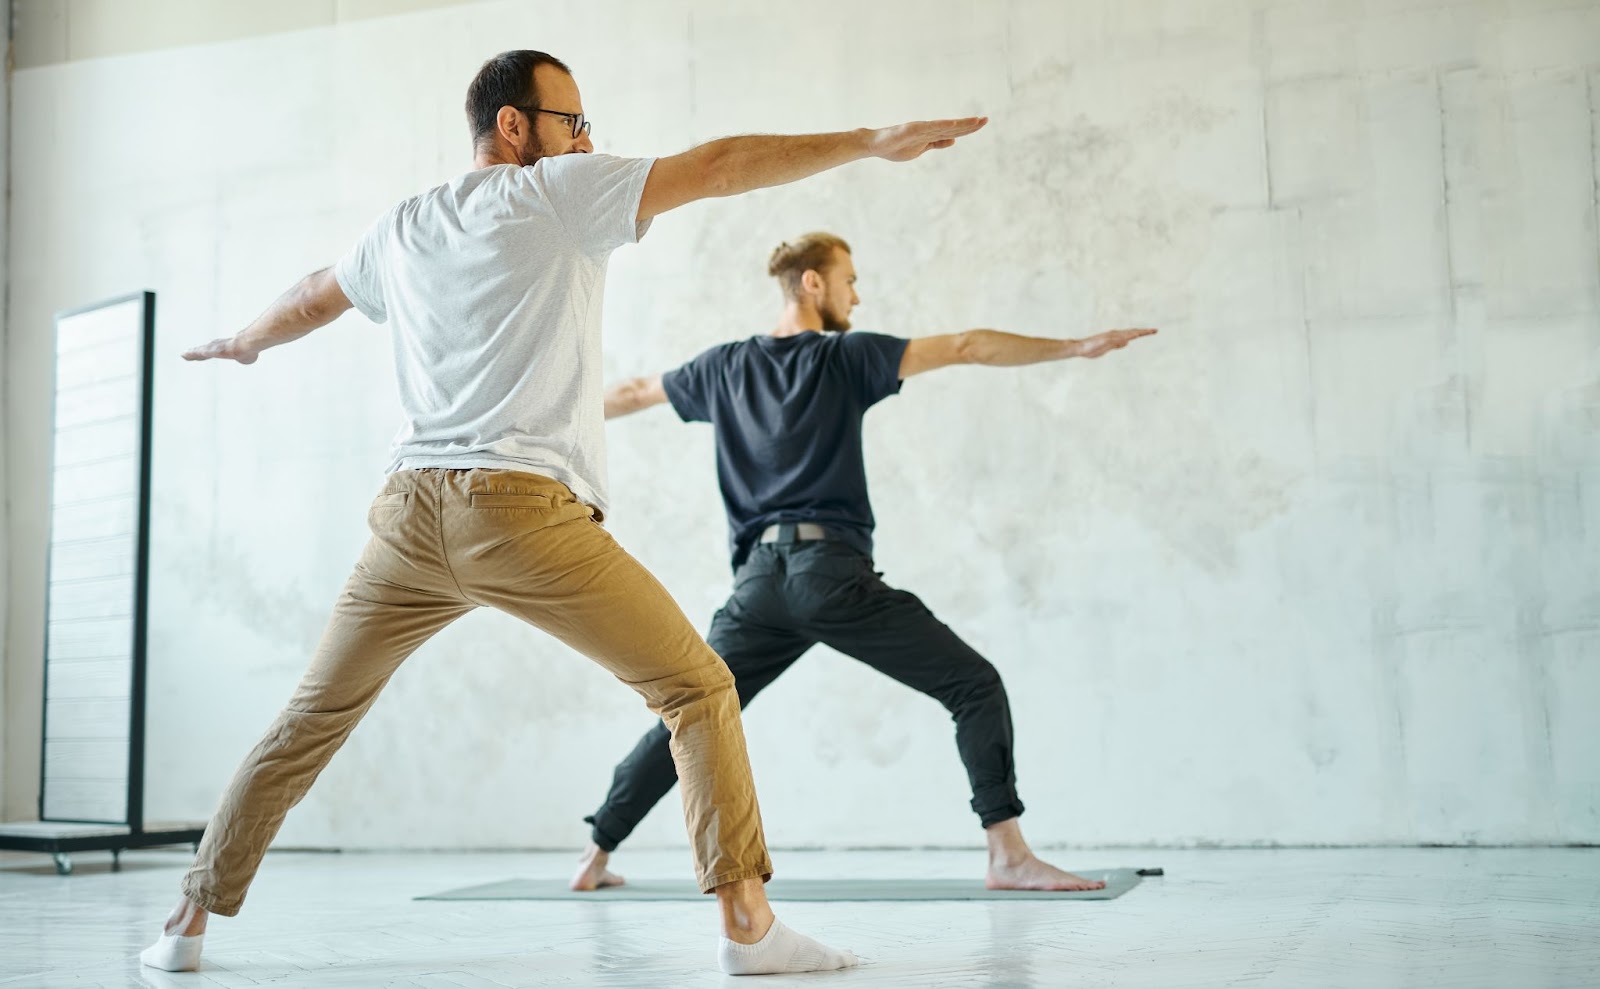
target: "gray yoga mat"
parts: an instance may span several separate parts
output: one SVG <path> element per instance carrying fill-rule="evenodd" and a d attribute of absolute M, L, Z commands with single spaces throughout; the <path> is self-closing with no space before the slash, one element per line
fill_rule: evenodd
<path fill-rule="evenodd" d="M 1105 889 L 1088 891 L 998 891 L 986 889 L 979 879 L 775 879 L 766 886 L 768 898 L 774 901 L 952 901 L 983 900 L 1108 900 L 1117 898 L 1141 882 L 1137 869 L 1079 870 L 1085 878 L 1106 880 Z M 629 880 L 624 886 L 579 893 L 569 890 L 565 880 L 517 878 L 416 897 L 420 900 L 486 900 L 569 901 L 594 903 L 658 901 L 701 901 L 706 897 L 688 880 Z"/>

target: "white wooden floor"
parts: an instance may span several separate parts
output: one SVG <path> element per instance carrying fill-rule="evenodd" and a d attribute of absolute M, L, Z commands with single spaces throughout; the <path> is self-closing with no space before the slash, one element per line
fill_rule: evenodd
<path fill-rule="evenodd" d="M 573 856 L 552 854 L 271 854 L 240 918 L 213 920 L 201 973 L 185 975 L 142 972 L 134 960 L 170 907 L 187 855 L 174 852 L 129 853 L 121 873 L 110 873 L 106 856 L 78 855 L 73 877 L 57 877 L 45 856 L 0 854 L 0 986 L 36 988 L 105 986 L 244 987 L 432 987 L 800 985 L 955 987 L 1181 986 L 1322 987 L 1471 987 L 1575 989 L 1600 986 L 1600 850 L 1387 850 L 1303 851 L 1070 851 L 1048 856 L 1067 868 L 1160 865 L 1168 871 L 1114 902 L 778 904 L 790 925 L 859 952 L 870 965 L 840 975 L 728 980 L 715 972 L 712 904 L 619 904 L 414 902 L 412 896 L 517 876 L 566 876 Z M 777 867 L 792 876 L 977 876 L 981 852 L 862 852 L 781 852 Z M 686 853 L 625 852 L 615 862 L 624 874 L 664 877 L 686 872 Z"/>

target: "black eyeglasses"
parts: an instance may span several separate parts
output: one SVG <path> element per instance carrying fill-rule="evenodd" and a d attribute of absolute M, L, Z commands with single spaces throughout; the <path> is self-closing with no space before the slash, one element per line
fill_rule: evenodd
<path fill-rule="evenodd" d="M 590 133 L 592 128 L 592 121 L 587 120 L 581 112 L 576 114 L 540 108 L 533 106 L 516 106 L 512 108 L 528 113 L 543 113 L 560 117 L 569 121 L 572 130 L 571 135 L 574 139 Z"/>

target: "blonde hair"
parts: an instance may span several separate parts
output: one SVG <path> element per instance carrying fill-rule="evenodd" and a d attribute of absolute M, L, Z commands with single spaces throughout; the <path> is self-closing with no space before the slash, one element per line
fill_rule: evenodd
<path fill-rule="evenodd" d="M 841 238 L 833 234 L 819 231 L 806 234 L 794 241 L 781 243 L 769 256 L 768 274 L 778 279 L 787 298 L 799 298 L 803 274 L 810 269 L 823 273 L 833 262 L 835 248 L 851 253 L 849 245 Z"/>

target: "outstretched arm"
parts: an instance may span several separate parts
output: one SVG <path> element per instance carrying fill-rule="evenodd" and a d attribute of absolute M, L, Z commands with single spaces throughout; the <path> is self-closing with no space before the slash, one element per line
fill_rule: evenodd
<path fill-rule="evenodd" d="M 217 339 L 183 353 L 184 360 L 231 359 L 243 364 L 253 364 L 263 350 L 296 340 L 331 322 L 353 306 L 329 267 L 308 275 L 277 299 L 268 309 L 241 332 L 232 337 Z"/>
<path fill-rule="evenodd" d="M 1079 340 L 1029 337 L 986 329 L 976 329 L 959 333 L 911 339 L 902 358 L 899 373 L 901 379 L 955 364 L 976 364 L 994 366 L 1018 366 L 1072 358 L 1097 358 L 1109 352 L 1126 346 L 1135 339 L 1155 334 L 1155 329 L 1114 330 Z"/>
<path fill-rule="evenodd" d="M 655 376 L 629 379 L 613 385 L 606 392 L 604 402 L 606 420 L 631 414 L 668 401 L 660 374 Z"/>
<path fill-rule="evenodd" d="M 894 127 L 798 136 L 755 135 L 714 140 L 678 155 L 657 159 L 647 179 L 638 211 L 639 222 L 700 199 L 738 195 L 758 189 L 790 183 L 862 158 L 877 157 L 892 161 L 909 161 L 929 150 L 949 147 L 960 137 L 976 132 L 988 121 L 983 116 L 957 119 L 913 122 Z"/>

